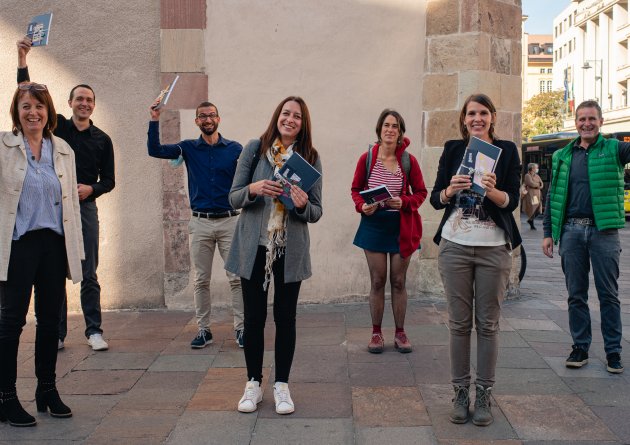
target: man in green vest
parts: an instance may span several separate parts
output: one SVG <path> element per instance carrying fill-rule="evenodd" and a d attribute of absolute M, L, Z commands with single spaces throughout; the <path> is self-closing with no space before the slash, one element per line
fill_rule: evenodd
<path fill-rule="evenodd" d="M 560 243 L 559 252 L 568 292 L 568 309 L 570 330 L 574 344 L 565 365 L 570 368 L 580 368 L 588 362 L 588 351 L 592 340 L 590 315 L 588 303 L 589 271 L 592 264 L 595 285 L 600 304 L 601 328 L 607 360 L 607 370 L 611 373 L 622 373 L 621 351 L 622 325 L 618 293 L 619 261 L 621 248 L 618 230 L 624 227 L 623 186 L 624 165 L 630 161 L 630 143 L 622 143 L 615 139 L 606 139 L 599 133 L 603 122 L 601 107 L 596 101 L 584 101 L 577 107 L 575 123 L 579 136 L 562 149 L 555 152 L 552 159 L 552 176 L 543 219 L 544 237 L 542 248 L 545 255 L 552 258 L 554 244 Z"/>

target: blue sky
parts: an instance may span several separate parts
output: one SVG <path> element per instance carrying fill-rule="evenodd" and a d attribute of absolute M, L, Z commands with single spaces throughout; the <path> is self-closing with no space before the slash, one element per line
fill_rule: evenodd
<path fill-rule="evenodd" d="M 523 14 L 529 16 L 525 24 L 525 32 L 532 34 L 552 34 L 553 28 L 553 19 L 572 2 L 569 0 L 522 0 L 522 8 Z"/>

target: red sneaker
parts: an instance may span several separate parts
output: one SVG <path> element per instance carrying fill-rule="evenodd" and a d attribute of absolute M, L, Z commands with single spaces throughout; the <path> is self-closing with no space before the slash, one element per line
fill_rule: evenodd
<path fill-rule="evenodd" d="M 395 349 L 396 349 L 401 353 L 408 353 L 412 352 L 412 347 L 405 333 L 404 332 L 400 332 L 395 335 L 394 342 Z"/>
<path fill-rule="evenodd" d="M 368 346 L 368 351 L 371 353 L 382 353 L 384 349 L 384 339 L 381 333 L 373 333 L 371 339 L 371 340 Z"/>

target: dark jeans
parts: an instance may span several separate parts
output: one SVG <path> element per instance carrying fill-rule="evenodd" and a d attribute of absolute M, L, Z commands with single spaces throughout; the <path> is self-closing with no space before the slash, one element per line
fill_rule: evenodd
<path fill-rule="evenodd" d="M 620 311 L 620 302 L 618 296 L 619 259 L 621 250 L 619 234 L 617 229 L 599 231 L 596 227 L 574 224 L 565 224 L 561 235 L 559 252 L 568 292 L 568 307 L 570 330 L 575 346 L 588 351 L 592 340 L 591 323 L 588 303 L 589 271 L 592 263 L 595 286 L 600 303 L 601 329 L 606 353 L 621 352 L 622 325 Z"/>
<path fill-rule="evenodd" d="M 85 253 L 85 259 L 82 263 L 83 280 L 81 282 L 80 299 L 86 326 L 85 333 L 86 338 L 95 333 L 102 334 L 101 324 L 102 320 L 101 316 L 100 295 L 101 290 L 96 271 L 98 266 L 99 244 L 99 229 L 98 210 L 95 201 L 81 201 L 80 208 L 81 213 L 82 231 Z M 64 340 L 67 334 L 67 295 L 66 293 L 61 310 L 59 329 L 59 339 Z"/>
<path fill-rule="evenodd" d="M 241 278 L 244 306 L 244 350 L 247 368 L 248 380 L 252 379 L 262 383 L 262 373 L 264 349 L 264 331 L 267 314 L 267 291 L 263 289 L 266 248 L 259 245 L 253 269 L 251 280 Z M 276 328 L 275 343 L 275 382 L 288 382 L 295 349 L 296 337 L 296 308 L 301 282 L 284 283 L 284 255 L 274 262 L 273 266 L 274 284 L 274 300 L 273 311 Z"/>
<path fill-rule="evenodd" d="M 17 358 L 20 335 L 25 324 L 33 286 L 36 290 L 35 303 L 36 328 L 35 351 L 35 372 L 39 381 L 54 382 L 56 377 L 55 372 L 57 356 L 57 349 L 59 314 L 64 295 L 67 267 L 67 261 L 64 237 L 57 234 L 50 230 L 29 231 L 16 241 L 12 241 L 7 280 L 0 283 L 0 390 L 15 388 L 17 373 Z"/>

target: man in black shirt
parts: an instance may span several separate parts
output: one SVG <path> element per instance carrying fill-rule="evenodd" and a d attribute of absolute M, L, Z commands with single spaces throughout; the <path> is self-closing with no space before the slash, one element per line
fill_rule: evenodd
<path fill-rule="evenodd" d="M 92 349 L 96 351 L 107 350 L 109 345 L 103 340 L 101 325 L 100 289 L 96 271 L 98 264 L 99 231 L 98 211 L 95 200 L 101 195 L 109 192 L 115 187 L 114 157 L 112 141 L 107 134 L 95 126 L 90 119 L 95 107 L 95 94 L 90 86 L 82 84 L 76 86 L 71 90 L 68 103 L 72 110 L 72 117 L 68 120 L 62 115 L 57 115 L 57 127 L 53 134 L 63 139 L 70 145 L 75 154 L 78 187 L 85 252 L 85 259 L 82 263 L 83 279 L 81 283 L 81 303 L 86 325 L 85 334 Z M 27 37 L 17 42 L 18 52 L 18 83 L 30 81 L 26 59 L 31 47 L 31 40 Z M 64 340 L 67 333 L 67 305 L 63 304 L 59 332 L 59 349 L 64 347 Z"/>

